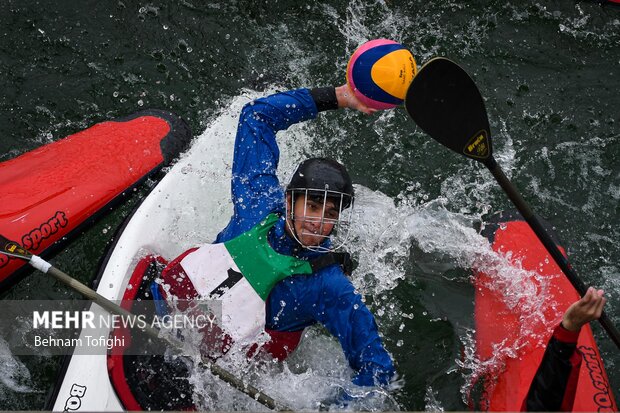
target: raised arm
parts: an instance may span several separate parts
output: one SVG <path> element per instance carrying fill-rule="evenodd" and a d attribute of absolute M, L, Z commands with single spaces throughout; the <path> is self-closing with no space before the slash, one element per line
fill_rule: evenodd
<path fill-rule="evenodd" d="M 280 207 L 283 196 L 276 173 L 279 161 L 279 149 L 276 139 L 276 133 L 287 128 L 293 124 L 317 117 L 317 108 L 307 88 L 280 93 L 256 100 L 245 105 L 240 116 L 236 137 L 233 161 L 231 188 L 236 221 L 246 230 L 252 227 L 269 212 Z"/>
<path fill-rule="evenodd" d="M 545 353 L 522 406 L 522 411 L 571 411 L 573 406 L 576 393 L 577 380 L 582 359 L 582 355 L 576 347 L 581 328 L 589 322 L 599 318 L 606 300 L 603 296 L 603 291 L 590 287 L 582 298 L 570 306 L 564 314 L 562 322 L 556 327 L 551 338 L 548 343 Z"/>
<path fill-rule="evenodd" d="M 284 197 L 276 173 L 279 161 L 279 149 L 276 138 L 276 133 L 296 123 L 315 118 L 320 111 L 341 108 L 351 108 L 369 114 L 375 112 L 358 101 L 346 85 L 335 87 L 309 89 L 300 89 L 278 93 L 256 100 L 245 105 L 241 113 L 237 130 L 233 160 L 231 187 L 234 215 L 226 229 L 219 234 L 216 242 L 221 242 L 248 230 L 255 225 L 270 212 L 282 210 Z"/>

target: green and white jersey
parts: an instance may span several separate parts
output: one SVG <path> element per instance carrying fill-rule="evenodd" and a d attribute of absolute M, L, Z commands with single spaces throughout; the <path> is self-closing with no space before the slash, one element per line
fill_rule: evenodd
<path fill-rule="evenodd" d="M 265 322 L 265 301 L 276 283 L 294 274 L 311 274 L 313 270 L 309 262 L 290 256 L 277 253 L 269 244 L 267 234 L 279 219 L 278 215 L 272 213 L 252 229 L 229 241 L 218 244 L 206 244 L 184 257 L 180 263 L 199 296 L 205 299 L 220 300 L 222 312 L 222 328 L 235 342 L 243 345 L 252 344 L 263 331 Z"/>

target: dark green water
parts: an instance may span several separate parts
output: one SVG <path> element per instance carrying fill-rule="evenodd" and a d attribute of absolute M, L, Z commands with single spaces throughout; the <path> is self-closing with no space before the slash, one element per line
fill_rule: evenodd
<path fill-rule="evenodd" d="M 535 210 L 552 222 L 567 245 L 571 260 L 585 282 L 605 288 L 609 301 L 606 308 L 613 322 L 620 326 L 620 210 L 620 9 L 591 2 L 553 1 L 396 2 L 332 1 L 251 1 L 207 2 L 194 0 L 169 2 L 9 1 L 0 2 L 0 162 L 98 122 L 146 108 L 168 108 L 185 118 L 198 136 L 218 111 L 245 88 L 257 90 L 343 84 L 347 58 L 359 43 L 372 38 L 389 37 L 408 46 L 420 64 L 435 56 L 446 56 L 460 63 L 475 79 L 485 97 L 499 162 Z M 427 247 L 414 235 L 401 252 L 384 255 L 385 265 L 403 271 L 387 288 L 371 288 L 386 279 L 369 273 L 361 284 L 378 293 L 368 298 L 405 385 L 394 394 L 402 410 L 465 409 L 460 392 L 468 373 L 452 370 L 465 338 L 464 331 L 471 319 L 473 293 L 464 270 L 457 268 L 457 254 Z M 356 182 L 413 208 L 440 201 L 442 210 L 476 219 L 510 205 L 487 172 L 426 138 L 399 109 L 370 119 L 354 114 L 328 114 L 317 121 L 314 148 L 317 154 L 338 157 L 347 164 Z M 2 353 L 6 360 L 0 369 L 0 409 L 41 409 L 59 366 L 55 358 L 14 358 Z M 92 278 L 115 229 L 140 198 L 140 193 L 73 243 L 52 262 L 86 282 Z M 4 294 L 3 299 L 42 299 L 74 297 L 73 293 L 35 273 Z M 596 325 L 595 332 L 616 396 L 620 389 L 620 353 Z M 412 319 L 400 317 L 400 311 L 415 314 Z M 441 227 L 430 235 L 441 239 Z"/>

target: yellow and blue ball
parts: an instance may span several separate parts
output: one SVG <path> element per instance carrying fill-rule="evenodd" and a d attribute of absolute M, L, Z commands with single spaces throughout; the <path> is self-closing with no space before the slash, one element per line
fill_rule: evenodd
<path fill-rule="evenodd" d="M 403 103 L 407 90 L 417 71 L 416 61 L 410 51 L 400 44 L 394 41 L 386 39 L 375 39 L 362 44 L 352 55 L 347 65 L 347 82 L 359 100 L 369 107 L 377 109 L 390 109 Z"/>

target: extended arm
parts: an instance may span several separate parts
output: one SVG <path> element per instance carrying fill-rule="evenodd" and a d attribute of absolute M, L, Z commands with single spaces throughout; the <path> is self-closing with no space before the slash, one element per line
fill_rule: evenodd
<path fill-rule="evenodd" d="M 245 105 L 241 113 L 238 125 L 234 151 L 231 189 L 234 208 L 234 215 L 227 228 L 218 235 L 217 242 L 221 242 L 248 230 L 256 224 L 270 212 L 282 209 L 283 195 L 276 173 L 279 161 L 279 150 L 276 138 L 276 133 L 296 123 L 315 118 L 320 111 L 341 108 L 352 108 L 369 114 L 374 111 L 360 103 L 346 85 L 335 88 L 331 87 L 312 89 L 301 89 L 279 93 L 258 99 Z"/>
<path fill-rule="evenodd" d="M 324 325 L 328 331 L 338 339 L 350 366 L 358 372 L 353 380 L 355 384 L 363 386 L 387 385 L 394 374 L 394 366 L 391 358 L 383 346 L 374 317 L 362 301 L 362 297 L 356 293 L 353 286 L 347 278 L 341 272 L 337 266 L 330 275 L 326 277 L 322 296 L 314 312 L 316 319 Z"/>
<path fill-rule="evenodd" d="M 267 327 L 279 331 L 298 331 L 316 322 L 323 324 L 329 332 L 338 339 L 349 364 L 357 373 L 353 382 L 359 386 L 387 385 L 394 374 L 394 366 L 391 358 L 383 346 L 374 318 L 351 283 L 338 266 L 331 266 L 313 275 L 305 276 L 299 275 L 278 283 L 272 291 L 268 301 L 268 312 Z"/>
<path fill-rule="evenodd" d="M 522 406 L 522 411 L 571 411 L 575 397 L 579 371 L 582 360 L 582 355 L 576 347 L 580 329 L 587 323 L 600 317 L 605 301 L 602 290 L 596 290 L 590 287 L 584 297 L 571 305 L 564 314 L 562 322 L 555 330 L 547 346 L 545 353 Z"/>

